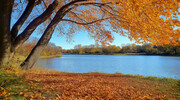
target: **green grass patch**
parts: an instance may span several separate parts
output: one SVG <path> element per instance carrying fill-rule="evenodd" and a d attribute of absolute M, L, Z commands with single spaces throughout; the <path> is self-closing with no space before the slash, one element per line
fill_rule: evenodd
<path fill-rule="evenodd" d="M 16 75 L 14 72 L 6 70 L 5 71 L 4 70 L 0 71 L 0 78 L 1 76 L 0 83 L 0 99 L 25 99 L 27 98 L 22 95 L 25 91 L 25 89 L 28 89 L 29 85 L 28 83 L 24 82 L 23 78 Z"/>
<path fill-rule="evenodd" d="M 53 95 L 49 95 L 50 93 L 46 91 L 43 91 L 42 88 L 43 86 L 39 83 L 35 81 L 25 79 L 25 77 L 28 72 L 26 74 L 25 71 L 19 71 L 21 70 L 16 71 L 8 70 L 0 70 L 0 100 L 23 100 L 38 99 L 43 100 L 41 99 L 52 98 L 56 97 Z"/>
<path fill-rule="evenodd" d="M 49 59 L 53 58 L 62 57 L 62 55 L 53 55 L 49 56 L 41 56 L 38 58 L 43 59 Z"/>
<path fill-rule="evenodd" d="M 178 100 L 180 99 L 180 79 L 166 78 L 165 77 L 161 78 L 156 77 L 152 76 L 148 76 L 138 75 L 129 75 L 135 78 L 143 79 L 148 80 L 152 82 L 152 81 L 156 82 L 160 84 L 166 84 L 170 86 L 168 88 L 175 92 L 176 93 L 172 95 L 177 96 Z M 161 91 L 164 92 L 168 92 L 166 91 Z"/>

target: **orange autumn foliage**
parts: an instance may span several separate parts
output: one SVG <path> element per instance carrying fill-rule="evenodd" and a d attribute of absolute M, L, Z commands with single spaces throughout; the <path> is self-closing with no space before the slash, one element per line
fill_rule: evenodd
<path fill-rule="evenodd" d="M 177 99 L 177 96 L 173 96 L 174 91 L 169 83 L 163 83 L 156 81 L 152 81 L 139 78 L 135 78 L 131 76 L 125 75 L 111 74 L 89 73 L 70 73 L 54 72 L 56 73 L 49 72 L 51 73 L 43 72 L 36 73 L 31 71 L 29 75 L 28 73 L 25 77 L 26 80 L 30 80 L 34 82 L 35 85 L 35 83 L 39 83 L 43 85 L 43 87 L 42 88 L 38 88 L 37 91 L 44 91 L 49 92 L 49 95 L 55 95 L 56 98 L 51 99 L 54 100 L 76 100 L 74 99 L 83 100 L 135 100 L 153 100 L 170 99 L 174 100 Z M 33 99 L 39 99 L 39 97 L 35 95 Z M 45 99 L 50 99 L 49 97 L 45 97 Z M 162 92 L 162 91 L 166 91 L 167 92 Z"/>
<path fill-rule="evenodd" d="M 138 43 L 150 43 L 156 45 L 160 45 L 167 44 L 171 43 L 177 45 L 180 37 L 180 30 L 178 29 L 180 26 L 180 22 L 178 18 L 180 14 L 179 10 L 180 8 L 180 0 L 64 0 L 58 0 L 59 4 L 56 8 L 51 16 L 52 19 L 59 9 L 64 6 L 73 1 L 77 2 L 73 4 L 67 9 L 69 10 L 60 22 L 57 27 L 58 30 L 61 36 L 63 34 L 68 37 L 72 37 L 74 33 L 81 30 L 88 31 L 89 35 L 95 39 L 97 43 L 98 42 L 102 43 L 103 45 L 108 44 L 112 42 L 114 38 L 113 33 L 117 33 L 123 36 L 127 36 L 129 39 L 134 40 Z M 43 2 L 41 4 L 43 9 L 44 9 L 54 1 L 52 0 L 42 0 Z M 43 23 L 45 27 L 50 23 L 50 19 Z M 15 7 L 18 5 L 15 3 Z M 41 13 L 44 10 L 40 10 Z M 38 0 L 36 1 L 42 1 Z"/>
<path fill-rule="evenodd" d="M 53 70 L 48 70 L 42 69 L 42 71 L 38 71 L 35 69 L 27 71 L 22 70 L 16 71 L 1 68 L 1 72 L 0 76 L 2 79 L 0 82 L 0 99 L 5 100 L 14 100 L 19 99 L 24 100 L 28 99 L 37 100 L 179 100 L 178 91 L 178 86 L 180 86 L 175 83 L 179 81 L 174 79 L 158 78 L 154 77 L 150 76 L 150 77 L 137 76 L 125 75 L 117 73 L 117 74 L 90 73 L 70 73 L 60 72 Z"/>

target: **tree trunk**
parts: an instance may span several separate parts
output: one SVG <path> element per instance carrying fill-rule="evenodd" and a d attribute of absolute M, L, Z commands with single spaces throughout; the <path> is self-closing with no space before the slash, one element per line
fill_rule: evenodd
<path fill-rule="evenodd" d="M 2 65 L 6 65 L 8 63 L 11 52 L 11 49 L 10 51 L 12 43 L 11 41 L 10 26 L 11 15 L 12 9 L 13 4 L 14 0 L 2 0 L 0 4 L 0 10 L 1 8 L 0 13 L 0 66 Z"/>
<path fill-rule="evenodd" d="M 35 63 L 38 59 L 45 46 L 47 45 L 53 33 L 55 28 L 58 23 L 59 22 L 53 23 L 51 22 L 48 26 L 42 37 L 40 39 L 37 44 L 33 49 L 29 55 L 26 59 L 21 65 L 22 69 L 23 69 L 27 70 L 32 68 Z"/>

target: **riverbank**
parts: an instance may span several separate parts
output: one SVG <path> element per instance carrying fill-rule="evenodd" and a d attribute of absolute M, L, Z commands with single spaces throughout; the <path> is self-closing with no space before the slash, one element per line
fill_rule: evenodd
<path fill-rule="evenodd" d="M 39 59 L 49 59 L 53 58 L 62 57 L 62 55 L 52 55 L 50 56 L 40 56 Z"/>
<path fill-rule="evenodd" d="M 85 100 L 96 99 L 107 99 L 111 100 L 120 99 L 140 99 L 144 100 L 153 99 L 167 99 L 176 100 L 180 98 L 180 80 L 167 78 L 147 77 L 142 76 L 126 75 L 121 74 L 117 73 L 116 74 L 94 73 L 67 73 L 54 71 L 50 70 L 46 71 L 38 71 L 30 70 L 28 71 L 18 70 L 0 69 L 0 99 L 38 99 L 45 100 L 49 99 L 58 100 L 67 100 L 81 99 Z"/>
<path fill-rule="evenodd" d="M 15 64 L 17 60 L 17 62 L 20 61 L 18 62 L 23 61 L 27 58 L 24 56 L 15 56 L 13 59 L 13 60 Z M 48 59 L 53 58 L 62 57 L 62 55 L 50 55 L 48 56 L 40 56 L 39 59 Z"/>

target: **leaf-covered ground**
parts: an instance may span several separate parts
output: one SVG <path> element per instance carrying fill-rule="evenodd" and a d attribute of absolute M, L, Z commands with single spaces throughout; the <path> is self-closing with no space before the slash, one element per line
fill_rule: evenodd
<path fill-rule="evenodd" d="M 113 74 L 91 73 L 74 73 L 52 72 L 41 72 L 23 71 L 21 72 L 8 74 L 0 73 L 0 77 L 4 77 L 1 80 L 0 98 L 8 99 L 15 98 L 25 99 L 29 99 L 50 100 L 48 99 L 57 100 L 153 100 L 177 100 L 179 97 L 179 91 L 178 80 L 170 79 L 161 79 L 153 77 L 148 77 L 136 76 L 117 74 Z M 13 77 L 12 75 L 18 75 Z M 11 76 L 13 78 L 8 78 Z M 4 93 L 4 96 L 1 94 Z"/>
<path fill-rule="evenodd" d="M 29 80 L 39 83 L 43 84 L 41 91 L 47 91 L 51 92 L 57 96 L 57 99 L 62 99 L 66 100 L 70 99 L 71 100 L 78 99 L 97 100 L 101 99 L 110 100 L 118 100 L 116 99 L 122 100 L 126 99 L 127 100 L 133 100 L 138 99 L 136 100 L 143 99 L 158 99 L 156 100 L 162 99 L 166 99 L 170 98 L 173 99 L 177 99 L 177 95 L 176 97 L 174 92 L 177 87 L 173 86 L 172 85 L 171 83 L 163 81 L 143 79 L 142 78 L 134 77 L 126 75 L 108 74 L 92 73 L 63 73 L 57 72 L 55 73 L 31 73 L 25 76 L 26 79 Z"/>

